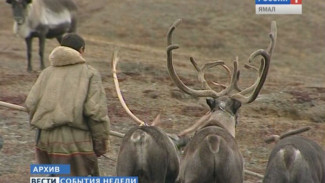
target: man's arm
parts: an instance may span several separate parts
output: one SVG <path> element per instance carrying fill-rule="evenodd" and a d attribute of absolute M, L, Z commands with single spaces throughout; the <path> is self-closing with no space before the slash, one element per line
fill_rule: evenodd
<path fill-rule="evenodd" d="M 94 72 L 96 73 L 91 77 L 89 84 L 88 93 L 84 106 L 84 114 L 88 119 L 88 125 L 91 132 L 94 145 L 94 150 L 97 156 L 107 153 L 107 145 L 109 130 L 109 118 L 107 114 L 107 103 L 106 94 L 102 84 L 101 78 L 98 72 Z"/>
<path fill-rule="evenodd" d="M 26 98 L 24 106 L 27 110 L 30 116 L 30 120 L 32 120 L 33 117 L 35 112 L 36 112 L 37 106 L 39 102 L 41 94 L 41 83 L 43 76 L 42 72 L 41 74 L 37 79 L 35 83 L 32 87 Z"/>

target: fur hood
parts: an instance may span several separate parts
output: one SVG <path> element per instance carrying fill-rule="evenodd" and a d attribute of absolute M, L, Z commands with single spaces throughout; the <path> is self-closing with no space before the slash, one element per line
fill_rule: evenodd
<path fill-rule="evenodd" d="M 71 48 L 63 46 L 58 46 L 53 50 L 49 56 L 49 58 L 51 65 L 56 67 L 70 65 L 82 63 L 85 63 L 85 60 L 79 52 Z"/>

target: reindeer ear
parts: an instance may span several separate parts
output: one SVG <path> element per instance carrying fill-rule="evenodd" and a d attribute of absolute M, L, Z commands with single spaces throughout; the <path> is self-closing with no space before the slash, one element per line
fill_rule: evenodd
<path fill-rule="evenodd" d="M 12 0 L 6 0 L 6 3 L 11 4 L 12 2 Z"/>
<path fill-rule="evenodd" d="M 216 106 L 216 102 L 215 99 L 211 98 L 207 98 L 206 101 L 212 111 Z"/>
<path fill-rule="evenodd" d="M 241 106 L 241 102 L 240 102 L 237 100 L 233 99 L 232 111 L 235 115 L 236 114 L 238 110 Z"/>

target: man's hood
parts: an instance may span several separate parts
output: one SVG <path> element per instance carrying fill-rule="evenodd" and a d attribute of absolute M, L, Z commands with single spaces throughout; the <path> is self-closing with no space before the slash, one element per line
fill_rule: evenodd
<path fill-rule="evenodd" d="M 81 63 L 85 63 L 85 60 L 79 52 L 71 48 L 63 46 L 58 46 L 53 50 L 49 56 L 49 58 L 51 65 L 57 67 L 61 66 L 77 64 Z"/>

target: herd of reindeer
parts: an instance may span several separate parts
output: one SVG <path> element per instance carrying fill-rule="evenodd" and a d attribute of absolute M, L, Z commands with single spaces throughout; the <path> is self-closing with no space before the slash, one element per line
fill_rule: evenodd
<path fill-rule="evenodd" d="M 243 183 L 245 171 L 243 158 L 235 138 L 235 131 L 237 123 L 238 110 L 242 104 L 252 103 L 258 96 L 265 82 L 268 72 L 277 37 L 276 22 L 271 22 L 270 43 L 266 50 L 260 49 L 252 53 L 249 58 L 249 63 L 246 67 L 257 72 L 257 78 L 253 85 L 244 89 L 240 89 L 238 82 L 240 78 L 240 72 L 238 68 L 238 58 L 233 62 L 232 70 L 222 61 L 211 62 L 199 67 L 193 58 L 189 58 L 198 73 L 198 79 L 201 83 L 203 89 L 193 89 L 185 85 L 178 76 L 173 66 L 173 50 L 178 49 L 178 45 L 174 44 L 172 39 L 173 33 L 182 20 L 177 20 L 172 25 L 167 34 L 167 66 L 170 77 L 179 89 L 193 97 L 205 97 L 210 110 L 190 127 L 177 134 L 170 134 L 158 127 L 160 123 L 159 116 L 149 124 L 136 117 L 128 108 L 123 99 L 119 86 L 116 68 L 119 58 L 116 51 L 112 57 L 112 71 L 116 90 L 120 101 L 123 107 L 132 119 L 140 125 L 129 130 L 124 136 L 119 150 L 116 168 L 116 176 L 138 176 L 140 183 Z M 299 129 L 290 131 L 280 136 L 273 136 L 267 141 L 276 143 L 269 157 L 265 173 L 262 178 L 264 183 L 325 183 L 325 153 L 321 146 L 309 139 L 296 134 L 309 129 Z M 40 68 L 44 68 L 43 57 L 45 38 L 56 38 L 60 41 L 64 33 L 76 31 L 76 15 L 77 7 L 72 0 L 6 0 L 12 7 L 15 22 L 14 27 L 15 32 L 25 39 L 27 47 L 28 71 L 32 71 L 31 62 L 31 42 L 34 37 L 39 37 Z M 222 91 L 216 91 L 205 78 L 205 73 L 208 69 L 219 66 L 223 68 L 229 73 L 229 85 L 212 82 L 213 85 L 221 87 Z M 254 67 L 250 63 L 259 59 L 259 68 Z"/>

